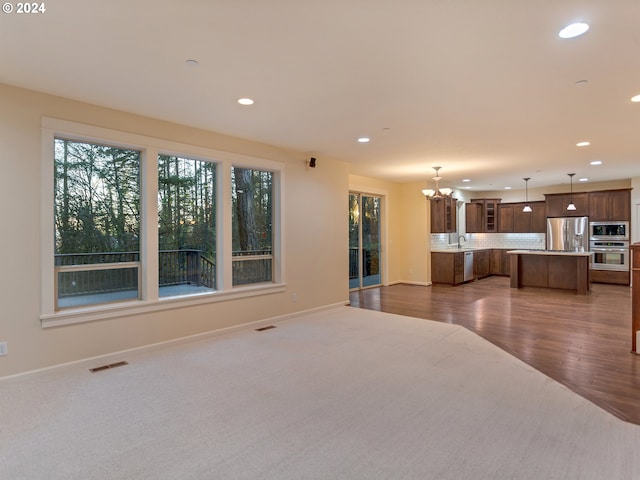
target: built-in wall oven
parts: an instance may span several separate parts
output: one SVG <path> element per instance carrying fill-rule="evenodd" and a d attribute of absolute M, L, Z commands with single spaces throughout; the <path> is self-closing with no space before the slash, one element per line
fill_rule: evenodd
<path fill-rule="evenodd" d="M 591 241 L 606 240 L 614 240 L 629 241 L 629 222 L 623 221 L 609 221 L 605 222 L 589 222 L 589 235 Z"/>
<path fill-rule="evenodd" d="M 593 254 L 592 259 L 592 269 L 597 270 L 622 271 L 629 271 L 630 265 L 629 232 L 629 222 L 619 221 L 621 222 L 590 222 L 590 250 Z"/>
<path fill-rule="evenodd" d="M 630 250 L 628 241 L 592 241 L 590 249 L 592 253 L 592 269 L 597 270 L 629 271 Z"/>

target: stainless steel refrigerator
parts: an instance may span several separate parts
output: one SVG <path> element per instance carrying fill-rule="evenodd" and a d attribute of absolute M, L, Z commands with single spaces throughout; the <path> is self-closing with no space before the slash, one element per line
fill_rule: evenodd
<path fill-rule="evenodd" d="M 588 217 L 559 217 L 547 218 L 547 250 L 572 251 L 583 252 L 589 250 L 588 225 L 589 227 Z"/>

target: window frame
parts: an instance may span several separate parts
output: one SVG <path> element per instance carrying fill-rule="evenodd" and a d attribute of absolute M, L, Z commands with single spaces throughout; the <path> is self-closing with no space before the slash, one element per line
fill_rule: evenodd
<path fill-rule="evenodd" d="M 41 309 L 40 320 L 43 328 L 71 324 L 242 298 L 284 292 L 286 288 L 284 273 L 284 193 L 285 165 L 276 161 L 115 130 L 46 117 L 41 118 L 41 235 L 40 254 L 41 272 L 40 293 Z M 140 299 L 55 310 L 55 285 L 54 244 L 52 237 L 54 230 L 54 141 L 56 137 L 82 142 L 88 142 L 141 151 L 141 189 L 140 250 L 141 274 Z M 217 266 L 216 279 L 217 290 L 198 294 L 160 298 L 158 292 L 158 220 L 157 197 L 158 193 L 157 160 L 159 154 L 173 155 L 216 163 Z M 273 282 L 232 286 L 231 187 L 231 167 L 267 170 L 273 173 Z"/>

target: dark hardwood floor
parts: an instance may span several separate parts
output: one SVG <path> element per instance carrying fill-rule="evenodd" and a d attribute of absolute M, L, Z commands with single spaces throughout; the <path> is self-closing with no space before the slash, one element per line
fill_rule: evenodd
<path fill-rule="evenodd" d="M 449 323 L 463 326 L 479 335 L 623 420 L 640 425 L 640 356 L 631 352 L 631 289 L 625 286 L 601 284 L 592 284 L 592 290 L 586 295 L 578 295 L 574 292 L 534 288 L 512 289 L 509 285 L 509 277 L 493 276 L 456 287 L 436 284 L 426 287 L 401 284 L 364 290 L 350 293 L 351 306 Z"/>

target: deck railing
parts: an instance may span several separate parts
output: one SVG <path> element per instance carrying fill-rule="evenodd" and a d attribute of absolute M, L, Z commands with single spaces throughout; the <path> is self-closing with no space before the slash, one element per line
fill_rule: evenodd
<path fill-rule="evenodd" d="M 366 276 L 379 274 L 379 251 L 377 245 L 373 248 L 362 248 L 362 273 L 366 278 Z M 353 279 L 358 277 L 360 268 L 359 261 L 359 248 L 355 247 L 349 247 L 349 278 Z"/>
<path fill-rule="evenodd" d="M 273 255 L 271 250 L 248 250 L 246 251 L 237 251 L 232 253 L 233 285 L 243 285 L 273 281 Z"/>
<path fill-rule="evenodd" d="M 55 264 L 57 272 L 57 298 L 72 296 L 123 291 L 134 289 L 138 290 L 140 264 L 138 252 L 106 252 L 100 253 L 55 254 Z M 159 252 L 159 286 L 166 286 L 188 284 L 215 288 L 215 263 L 203 256 L 200 250 L 187 249 L 183 250 L 163 250 Z"/>
<path fill-rule="evenodd" d="M 57 275 L 57 298 L 134 290 L 139 290 L 140 263 L 139 252 L 106 252 L 100 253 L 55 254 L 55 263 Z M 208 287 L 212 289 L 216 289 L 216 266 L 214 261 L 202 255 L 202 251 L 195 249 L 184 249 L 180 250 L 159 250 L 159 286 L 191 285 Z M 241 285 L 273 281 L 273 256 L 271 250 L 252 250 L 250 251 L 232 252 L 233 285 Z"/>

